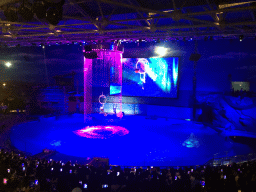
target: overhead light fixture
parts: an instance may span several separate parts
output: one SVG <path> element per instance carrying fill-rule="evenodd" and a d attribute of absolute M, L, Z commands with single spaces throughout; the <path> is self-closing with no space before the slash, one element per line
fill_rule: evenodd
<path fill-rule="evenodd" d="M 8 63 L 5 63 L 5 66 L 9 68 L 12 64 L 10 62 L 6 62 Z"/>
<path fill-rule="evenodd" d="M 47 21 L 52 25 L 57 25 L 62 18 L 63 9 L 62 5 L 63 6 L 65 2 L 65 0 L 37 0 L 33 5 L 33 11 L 36 15 L 38 19 L 42 19 L 46 18 Z"/>
<path fill-rule="evenodd" d="M 167 54 L 167 48 L 163 47 L 156 47 L 155 52 L 156 53 L 160 56 L 163 56 Z"/>
<path fill-rule="evenodd" d="M 32 8 L 33 6 L 33 11 L 36 15 L 38 19 L 42 19 L 46 18 L 46 14 L 47 8 L 46 4 L 42 1 L 36 1 L 36 3 L 35 1 L 33 5 Z"/>
<path fill-rule="evenodd" d="M 43 48 L 44 50 L 45 48 L 45 46 L 42 42 L 39 46 Z"/>
<path fill-rule="evenodd" d="M 46 11 L 46 18 L 49 23 L 53 25 L 57 25 L 60 21 L 61 19 L 62 21 L 62 14 L 63 10 L 61 6 L 61 8 L 51 7 Z"/>
<path fill-rule="evenodd" d="M 57 25 L 62 19 L 63 10 L 63 6 L 65 2 L 65 0 L 53 0 L 55 1 L 50 0 L 45 0 L 46 2 L 48 1 L 49 5 L 49 7 L 46 12 L 46 18 L 49 23 L 53 25 Z"/>
<path fill-rule="evenodd" d="M 245 36 L 241 35 L 239 37 L 240 42 L 245 38 L 243 37 Z"/>

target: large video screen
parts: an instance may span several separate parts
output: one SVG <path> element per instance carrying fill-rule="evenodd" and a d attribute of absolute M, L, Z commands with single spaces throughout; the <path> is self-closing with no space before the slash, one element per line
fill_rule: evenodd
<path fill-rule="evenodd" d="M 177 98 L 177 93 L 178 71 L 178 67 L 179 57 L 171 57 L 169 58 L 123 58 L 123 71 L 122 94 L 124 96 L 135 96 L 156 97 L 160 97 Z"/>

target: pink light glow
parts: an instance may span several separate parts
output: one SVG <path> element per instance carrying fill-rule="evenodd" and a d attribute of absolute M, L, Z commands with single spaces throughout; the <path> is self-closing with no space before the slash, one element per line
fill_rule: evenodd
<path fill-rule="evenodd" d="M 92 112 L 92 59 L 88 59 L 84 57 L 84 121 L 89 118 L 89 116 Z M 85 52 L 85 50 L 82 51 Z"/>
<path fill-rule="evenodd" d="M 126 128 L 118 126 L 101 126 L 97 125 L 99 126 L 88 126 L 82 129 L 73 132 L 77 135 L 83 137 L 94 139 L 106 139 L 112 137 L 116 135 L 121 136 L 127 135 L 129 132 Z"/>
<path fill-rule="evenodd" d="M 112 66 L 114 69 L 115 70 L 114 77 L 111 78 L 111 83 L 113 83 L 122 87 L 122 52 L 120 51 L 112 51 L 110 52 L 111 58 L 114 58 L 114 62 L 112 62 Z M 122 118 L 123 114 L 122 113 L 122 90 L 121 88 L 121 92 L 116 96 L 115 97 L 117 101 L 117 117 Z"/>

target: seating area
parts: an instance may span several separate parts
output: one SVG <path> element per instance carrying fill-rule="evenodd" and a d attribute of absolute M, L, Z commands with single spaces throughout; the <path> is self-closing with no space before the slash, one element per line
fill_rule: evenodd
<path fill-rule="evenodd" d="M 233 163 L 229 165 L 215 166 L 206 165 L 189 167 L 134 167 L 130 168 L 117 166 L 102 166 L 82 165 L 75 162 L 65 162 L 27 157 L 1 148 L 0 157 L 0 179 L 2 180 L 0 188 L 2 192 L 23 191 L 57 191 L 61 192 L 80 191 L 109 191 L 119 192 L 154 191 L 188 192 L 205 191 L 209 192 L 216 191 L 235 191 L 250 191 L 248 192 L 256 191 L 255 180 L 256 182 L 256 161 L 251 161 L 240 163 Z"/>

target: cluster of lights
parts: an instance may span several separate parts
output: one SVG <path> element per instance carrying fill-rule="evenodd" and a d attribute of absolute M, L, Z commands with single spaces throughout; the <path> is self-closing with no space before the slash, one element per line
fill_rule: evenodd
<path fill-rule="evenodd" d="M 72 45 L 70 44 L 74 45 L 78 45 L 78 43 L 81 47 L 82 46 L 87 44 L 89 44 L 84 41 L 80 42 L 74 41 L 76 42 L 66 42 L 64 43 L 60 42 L 48 43 L 44 44 L 42 43 L 37 46 L 44 48 L 45 48 L 47 44 L 47 46 L 58 45 L 56 46 L 61 45 Z M 38 44 L 33 43 L 30 45 L 35 46 Z"/>
<path fill-rule="evenodd" d="M 93 45 L 101 44 L 106 42 L 113 43 L 119 43 L 117 44 L 126 43 L 137 43 L 139 47 L 139 45 L 144 42 L 151 43 L 156 43 L 158 44 L 162 42 L 175 41 L 192 41 L 196 39 L 198 40 L 202 40 L 206 41 L 208 40 L 212 41 L 222 37 L 218 37 L 214 38 L 213 36 L 205 36 L 203 37 L 182 37 L 162 38 L 157 38 L 133 39 L 123 39 L 104 41 L 106 40 L 97 40 L 81 41 L 82 40 L 74 41 L 59 42 L 55 41 L 48 42 L 43 44 L 43 43 L 38 44 L 36 43 L 27 44 L 23 44 L 23 46 L 38 46 L 43 47 L 54 45 L 69 45 L 73 44 L 74 45 L 78 45 L 82 46 L 88 44 L 95 44 Z M 1 46 L 8 47 L 20 47 L 21 45 L 22 44 L 17 44 L 13 46 L 12 46 L 5 44 Z M 238 35 L 239 41 L 243 41 L 244 37 L 245 39 L 244 35 Z M 60 30 L 56 30 L 56 32 L 60 33 Z M 235 37 L 233 36 L 229 38 L 231 39 Z M 222 38 L 225 38 L 223 35 Z"/>
<path fill-rule="evenodd" d="M 79 44 L 81 46 L 89 44 L 93 44 L 95 45 L 105 43 L 105 42 L 112 43 L 119 45 L 122 43 L 137 43 L 138 45 L 138 46 L 142 43 L 148 42 L 148 43 L 152 42 L 155 43 L 166 42 L 170 41 L 175 40 L 179 41 L 181 39 L 177 38 L 173 39 L 163 38 L 164 39 L 156 38 L 153 38 L 149 39 L 123 39 L 104 41 L 106 40 L 93 40 L 87 41 L 89 42 L 78 40 L 80 41 L 67 41 L 61 42 L 53 41 L 45 43 L 39 43 L 41 44 L 35 43 L 27 44 L 23 44 L 23 46 L 38 46 L 43 47 L 44 44 L 44 47 L 54 45 L 69 45 L 74 44 L 72 45 L 77 45 Z M 5 47 L 20 47 L 21 45 L 22 44 L 18 44 L 13 46 L 9 46 L 6 44 L 5 43 Z M 185 36 L 183 39 L 185 41 L 187 40 L 190 41 L 194 39 L 192 37 L 187 39 Z M 60 30 L 56 30 L 56 32 L 60 32 Z"/>
<path fill-rule="evenodd" d="M 240 42 L 245 38 L 243 37 L 245 36 L 241 35 L 239 37 Z"/>

